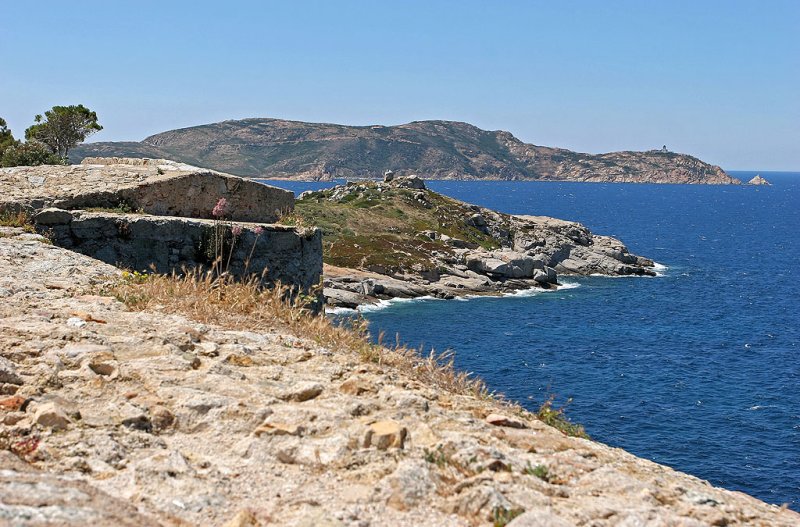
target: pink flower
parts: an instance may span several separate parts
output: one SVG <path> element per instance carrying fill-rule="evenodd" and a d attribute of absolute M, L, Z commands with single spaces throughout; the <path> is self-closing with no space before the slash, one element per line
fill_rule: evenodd
<path fill-rule="evenodd" d="M 241 226 L 239 225 L 234 225 L 232 228 L 232 233 L 234 237 L 237 237 L 241 235 L 243 230 Z"/>
<path fill-rule="evenodd" d="M 257 226 L 254 230 L 255 234 L 258 236 L 260 236 L 264 231 L 263 227 L 259 226 Z"/>
<path fill-rule="evenodd" d="M 217 203 L 214 207 L 212 211 L 212 215 L 218 218 L 224 216 L 228 211 L 228 201 L 224 198 L 220 198 Z"/>

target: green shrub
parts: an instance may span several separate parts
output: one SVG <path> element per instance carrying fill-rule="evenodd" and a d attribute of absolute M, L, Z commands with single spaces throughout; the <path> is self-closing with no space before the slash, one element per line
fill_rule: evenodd
<path fill-rule="evenodd" d="M 568 436 L 590 439 L 583 426 L 571 422 L 566 416 L 564 412 L 565 407 L 553 408 L 553 397 L 552 397 L 542 404 L 537 413 L 537 417 L 546 424 L 555 428 Z M 567 403 L 571 402 L 571 398 Z"/>
<path fill-rule="evenodd" d="M 4 167 L 25 166 L 52 165 L 61 165 L 65 164 L 65 159 L 51 152 L 45 145 L 32 141 L 22 143 L 17 143 L 7 147 L 3 152 L 0 158 L 0 166 Z"/>

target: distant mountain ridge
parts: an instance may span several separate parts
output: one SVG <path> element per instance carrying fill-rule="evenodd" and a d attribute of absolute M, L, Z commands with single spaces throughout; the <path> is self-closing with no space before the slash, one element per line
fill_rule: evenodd
<path fill-rule="evenodd" d="M 84 144 L 71 151 L 70 160 L 75 163 L 86 157 L 103 156 L 166 158 L 247 177 L 323 180 L 339 178 L 380 178 L 387 169 L 403 174 L 415 174 L 431 179 L 558 180 L 565 181 L 723 184 L 740 184 L 739 180 L 730 176 L 720 168 L 688 155 L 659 150 L 639 152 L 627 151 L 594 155 L 524 143 L 507 131 L 486 131 L 467 123 L 450 121 L 418 121 L 395 126 L 352 126 L 261 118 L 250 118 L 177 129 L 153 135 L 140 142 L 104 142 Z"/>

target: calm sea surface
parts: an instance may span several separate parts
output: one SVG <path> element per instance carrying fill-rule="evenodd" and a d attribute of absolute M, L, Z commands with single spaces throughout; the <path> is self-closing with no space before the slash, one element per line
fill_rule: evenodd
<path fill-rule="evenodd" d="M 617 236 L 634 252 L 668 266 L 663 276 L 654 278 L 562 277 L 562 281 L 578 287 L 530 295 L 457 301 L 425 300 L 394 303 L 383 309 L 364 312 L 375 334 L 382 330 L 410 345 L 455 350 L 457 367 L 479 374 L 489 386 L 534 410 L 553 393 L 559 405 L 571 398 L 566 414 L 585 426 L 592 438 L 736 490 L 800 510 L 800 173 L 761 172 L 773 187 L 511 182 L 428 182 L 429 188 L 459 199 L 509 213 L 545 215 L 582 222 L 595 233 Z M 269 182 L 296 191 L 322 188 L 331 184 Z M 733 173 L 745 181 L 756 173 Z"/>

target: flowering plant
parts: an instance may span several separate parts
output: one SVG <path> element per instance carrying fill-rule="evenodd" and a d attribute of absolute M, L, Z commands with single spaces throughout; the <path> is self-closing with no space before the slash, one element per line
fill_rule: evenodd
<path fill-rule="evenodd" d="M 216 218 L 222 218 L 228 213 L 229 209 L 229 205 L 227 200 L 223 197 L 224 198 L 220 198 L 212 210 L 212 215 Z"/>
<path fill-rule="evenodd" d="M 227 199 L 223 197 L 218 200 L 210 213 L 214 218 L 213 241 L 213 273 L 218 279 L 228 275 L 233 254 L 237 243 L 244 233 L 244 229 L 241 225 L 233 223 L 225 218 L 230 212 L 230 205 Z M 246 275 L 257 244 L 260 237 L 265 231 L 264 227 L 259 225 L 253 228 L 251 232 L 256 234 L 248 256 L 244 263 L 244 271 L 242 275 Z"/>

